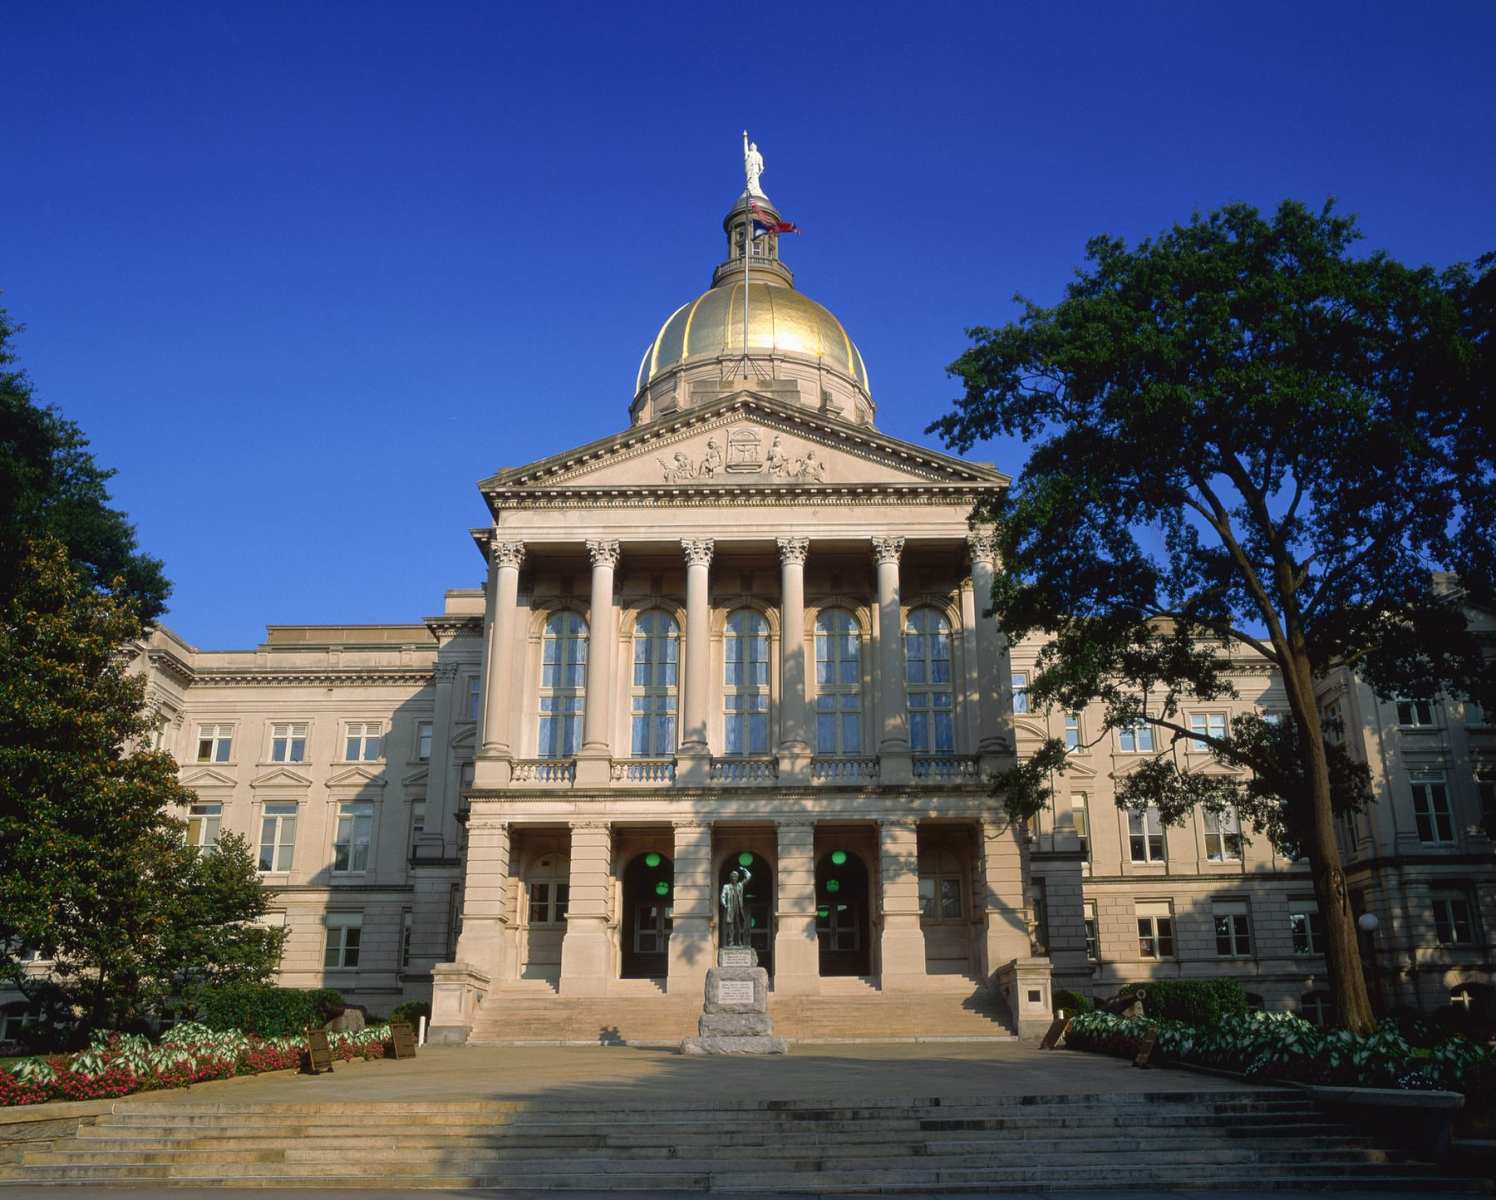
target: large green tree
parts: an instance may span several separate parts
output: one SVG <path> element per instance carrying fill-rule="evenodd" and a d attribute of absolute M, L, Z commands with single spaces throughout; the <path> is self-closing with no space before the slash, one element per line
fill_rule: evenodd
<path fill-rule="evenodd" d="M 206 983 L 265 978 L 276 965 L 284 933 L 255 924 L 268 902 L 243 839 L 225 837 L 211 855 L 186 845 L 183 825 L 169 810 L 192 801 L 169 754 L 147 749 L 156 719 L 145 705 L 144 680 L 130 670 L 128 646 L 143 633 L 131 599 L 96 588 L 72 566 L 61 542 L 43 537 L 20 562 L 12 595 L 0 613 L 0 982 L 17 987 L 78 1030 L 135 1024 L 153 1009 Z M 33 953 L 51 965 L 40 973 L 28 961 Z"/>
<path fill-rule="evenodd" d="M 11 598 L 29 542 L 45 533 L 65 545 L 70 561 L 98 588 L 116 588 L 136 601 L 141 619 L 152 620 L 162 612 L 170 589 L 160 561 L 139 551 L 133 528 L 123 513 L 111 506 L 106 484 L 114 473 L 99 466 L 88 449 L 88 442 L 75 423 L 34 401 L 28 377 L 15 367 L 13 343 L 17 328 L 0 308 L 0 604 Z"/>
<path fill-rule="evenodd" d="M 1032 453 L 1007 500 L 974 516 L 998 524 L 1001 559 L 992 605 L 1009 636 L 1049 635 L 1030 694 L 1037 704 L 1104 705 L 1108 728 L 1146 720 L 1164 733 L 1158 759 L 1123 789 L 1119 804 L 1156 803 L 1176 820 L 1192 806 L 1237 805 L 1269 838 L 1307 853 L 1327 930 L 1327 968 L 1343 1022 L 1362 1031 L 1374 1024 L 1332 819 L 1337 808 L 1366 802 L 1365 778 L 1328 741 L 1316 686 L 1338 664 L 1355 669 L 1384 695 L 1450 692 L 1496 701 L 1491 670 L 1466 615 L 1496 595 L 1496 477 L 1492 431 L 1492 261 L 1444 270 L 1407 267 L 1380 253 L 1355 258 L 1356 222 L 1332 211 L 1285 202 L 1271 217 L 1236 204 L 1131 247 L 1109 236 L 1090 241 L 1085 263 L 1055 306 L 1028 303 L 1016 323 L 970 331 L 974 344 L 951 366 L 966 392 L 933 428 L 960 451 L 999 433 L 1024 437 Z M 1183 727 L 1180 699 L 1229 695 L 1232 656 L 1259 655 L 1281 673 L 1289 708 L 1282 727 L 1238 720 L 1227 737 L 1200 736 Z M 1052 744 L 1004 782 L 1014 816 L 1030 816 L 1043 797 L 1042 773 L 1063 766 L 1063 748 Z M 1246 770 L 1252 782 L 1227 785 L 1181 767 L 1172 749 L 1189 735 L 1208 743 L 1218 761 Z"/>

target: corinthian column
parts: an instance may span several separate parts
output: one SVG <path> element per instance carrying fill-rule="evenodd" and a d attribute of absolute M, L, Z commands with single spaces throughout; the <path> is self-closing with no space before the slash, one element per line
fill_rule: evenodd
<path fill-rule="evenodd" d="M 779 538 L 778 545 L 781 561 L 781 662 L 780 739 L 778 749 L 780 779 L 788 782 L 809 781 L 811 745 L 808 733 L 805 648 L 804 568 L 809 542 L 803 538 Z"/>
<path fill-rule="evenodd" d="M 709 683 L 709 567 L 713 556 L 714 542 L 709 539 L 683 539 L 681 543 L 687 566 L 686 593 L 687 600 L 682 741 L 680 757 L 683 761 L 677 778 L 704 782 L 709 774 L 710 752 L 707 736 L 707 703 Z"/>
<path fill-rule="evenodd" d="M 912 778 L 902 644 L 902 623 L 899 572 L 899 562 L 904 544 L 904 538 L 888 536 L 872 538 L 877 575 L 879 627 L 878 636 L 880 754 L 880 777 L 886 783 L 908 783 Z"/>
<path fill-rule="evenodd" d="M 971 557 L 978 678 L 978 750 L 984 755 L 1010 753 L 1013 745 L 1011 713 L 1003 701 L 1011 681 L 1007 679 L 1009 660 L 1005 640 L 989 610 L 991 605 L 995 565 L 994 536 L 989 530 L 970 533 L 967 539 Z"/>
<path fill-rule="evenodd" d="M 576 781 L 578 785 L 606 785 L 610 779 L 611 743 L 611 706 L 615 641 L 613 592 L 614 573 L 619 557 L 619 543 L 615 541 L 589 540 L 586 544 L 592 565 L 586 685 L 582 747 L 578 755 Z"/>
<path fill-rule="evenodd" d="M 501 786 L 508 782 L 508 761 L 513 753 L 509 740 L 511 717 L 510 702 L 514 662 L 514 635 L 517 607 L 518 578 L 525 551 L 523 543 L 518 541 L 495 541 L 490 546 L 489 615 L 485 650 L 481 745 L 475 764 L 474 785 L 478 787 Z"/>

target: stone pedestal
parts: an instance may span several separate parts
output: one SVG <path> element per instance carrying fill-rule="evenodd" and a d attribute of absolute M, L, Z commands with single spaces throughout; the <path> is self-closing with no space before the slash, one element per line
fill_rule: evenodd
<path fill-rule="evenodd" d="M 773 1035 L 767 997 L 768 977 L 765 969 L 756 965 L 756 953 L 750 949 L 725 949 L 719 952 L 719 965 L 707 971 L 703 1012 L 698 1023 L 698 1036 L 684 1040 L 681 1052 L 690 1055 L 743 1054 L 782 1054 L 788 1051 L 784 1039 Z"/>

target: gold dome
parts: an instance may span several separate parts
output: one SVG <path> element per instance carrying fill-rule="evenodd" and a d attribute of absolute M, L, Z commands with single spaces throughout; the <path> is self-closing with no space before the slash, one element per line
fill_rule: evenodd
<path fill-rule="evenodd" d="M 812 359 L 851 378 L 865 392 L 870 391 L 862 356 L 839 321 L 828 310 L 788 285 L 751 281 L 748 354 L 788 354 Z M 715 286 L 671 314 L 645 353 L 637 376 L 636 393 L 673 368 L 699 361 L 743 354 L 742 281 Z"/>

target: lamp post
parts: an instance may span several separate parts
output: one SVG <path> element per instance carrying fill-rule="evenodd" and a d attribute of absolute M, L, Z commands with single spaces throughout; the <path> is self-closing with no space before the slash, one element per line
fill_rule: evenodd
<path fill-rule="evenodd" d="M 1380 1016 L 1387 1015 L 1387 1007 L 1382 982 L 1382 974 L 1376 959 L 1375 935 L 1381 922 L 1374 912 L 1364 912 L 1357 919 L 1357 925 L 1363 936 L 1362 941 L 1363 970 L 1370 978 L 1375 995 Z"/>

